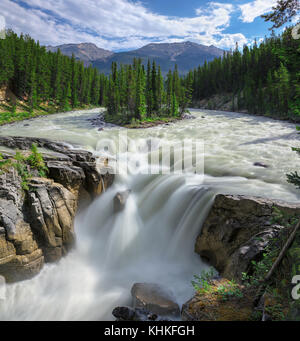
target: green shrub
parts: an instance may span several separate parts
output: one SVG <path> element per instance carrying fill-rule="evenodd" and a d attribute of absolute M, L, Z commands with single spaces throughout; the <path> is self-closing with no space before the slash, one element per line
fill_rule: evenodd
<path fill-rule="evenodd" d="M 36 144 L 33 144 L 31 148 L 31 153 L 27 157 L 19 151 L 16 151 L 15 156 L 11 159 L 4 159 L 2 154 L 0 154 L 0 173 L 7 172 L 12 166 L 16 170 L 18 174 L 22 179 L 21 184 L 23 190 L 28 191 L 29 189 L 29 183 L 28 185 L 30 179 L 33 175 L 33 171 L 36 170 L 40 177 L 46 177 L 48 170 L 44 161 L 41 153 L 39 152 Z"/>

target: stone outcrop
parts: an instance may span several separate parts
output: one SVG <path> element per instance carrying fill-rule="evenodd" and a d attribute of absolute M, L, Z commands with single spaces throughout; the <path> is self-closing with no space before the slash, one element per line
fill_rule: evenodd
<path fill-rule="evenodd" d="M 124 210 L 126 203 L 131 192 L 131 190 L 126 190 L 122 192 L 119 192 L 115 195 L 114 200 L 114 212 L 117 213 L 122 211 L 123 210 Z"/>
<path fill-rule="evenodd" d="M 16 281 L 29 278 L 39 272 L 44 263 L 44 257 L 42 251 L 39 247 L 30 225 L 26 220 L 24 216 L 23 211 L 25 196 L 21 188 L 21 178 L 12 171 L 11 172 L 0 175 L 0 275 L 4 276 L 7 282 Z"/>
<path fill-rule="evenodd" d="M 109 174 L 101 175 L 97 168 L 96 161 L 92 153 L 83 150 L 73 149 L 67 144 L 41 139 L 18 137 L 0 137 L 0 145 L 14 149 L 28 150 L 34 143 L 47 150 L 42 154 L 49 170 L 49 178 L 34 177 L 29 180 L 29 191 L 22 190 L 21 184 L 22 180 L 14 168 L 0 174 L 0 274 L 9 282 L 19 281 L 32 277 L 38 273 L 43 266 L 44 262 L 54 262 L 58 260 L 70 250 L 75 242 L 75 236 L 73 224 L 79 201 L 83 199 L 90 200 L 98 195 L 113 183 L 113 176 Z M 10 158 L 10 152 L 5 150 L 5 157 Z"/>
<path fill-rule="evenodd" d="M 107 173 L 102 176 L 101 172 L 97 169 L 96 160 L 92 153 L 85 150 L 80 149 L 80 146 L 74 146 L 76 149 L 67 143 L 57 142 L 42 138 L 26 137 L 6 137 L 0 136 L 0 145 L 13 149 L 26 150 L 30 149 L 34 142 L 38 147 L 46 149 L 43 155 L 49 170 L 49 178 L 61 184 L 78 197 L 83 191 L 85 196 L 87 192 L 94 198 L 112 184 L 114 178 L 112 174 Z"/>
<path fill-rule="evenodd" d="M 164 316 L 175 317 L 173 318 L 179 317 L 180 313 L 180 309 L 172 293 L 164 288 L 157 284 L 151 283 L 137 283 L 132 286 L 131 292 L 133 299 L 133 307 L 136 308 L 143 309 L 153 314 Z"/>
<path fill-rule="evenodd" d="M 242 272 L 247 272 L 250 268 L 252 260 L 259 260 L 271 239 L 278 235 L 279 231 L 284 228 L 274 222 L 274 209 L 276 208 L 293 216 L 300 215 L 300 204 L 292 204 L 255 197 L 226 195 L 218 194 L 216 198 L 209 214 L 196 241 L 195 251 L 209 261 L 220 273 L 223 277 L 240 281 Z"/>
<path fill-rule="evenodd" d="M 260 312 L 265 309 L 257 305 L 257 286 L 242 286 L 242 272 L 253 274 L 252 261 L 260 261 L 273 239 L 281 238 L 282 234 L 287 232 L 285 226 L 280 225 L 282 219 L 275 218 L 280 211 L 284 216 L 299 217 L 300 213 L 300 204 L 294 204 L 255 197 L 238 195 L 228 195 L 218 194 L 215 199 L 214 203 L 203 225 L 201 232 L 196 241 L 195 251 L 199 254 L 218 270 L 220 278 L 210 280 L 209 290 L 198 289 L 195 296 L 183 305 L 181 314 L 183 320 L 219 321 L 240 321 L 257 319 Z M 297 263 L 294 253 L 298 254 L 296 246 L 292 246 L 288 252 L 293 254 L 293 269 Z M 280 273 L 286 273 L 285 264 L 281 264 Z M 297 309 L 294 309 L 290 316 L 297 314 Z M 288 275 L 292 272 L 288 265 Z M 224 301 L 224 292 L 228 291 Z"/>
<path fill-rule="evenodd" d="M 30 193 L 29 191 L 26 206 L 26 215 L 36 239 L 42 250 L 46 262 L 53 262 L 59 260 L 73 245 L 75 241 L 75 235 L 73 226 L 73 222 L 77 207 L 77 200 L 74 194 L 60 184 L 56 183 L 52 180 L 36 178 L 31 180 L 30 185 Z"/>

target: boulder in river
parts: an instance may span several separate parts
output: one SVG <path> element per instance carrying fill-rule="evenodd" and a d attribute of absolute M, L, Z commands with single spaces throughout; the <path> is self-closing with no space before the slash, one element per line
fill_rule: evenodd
<path fill-rule="evenodd" d="M 116 213 L 120 212 L 124 209 L 129 196 L 131 192 L 131 190 L 124 190 L 126 191 L 119 192 L 115 195 L 114 200 L 114 213 Z"/>
<path fill-rule="evenodd" d="M 259 162 L 255 162 L 253 165 L 257 167 L 268 168 L 269 168 L 269 166 L 263 163 Z"/>
<path fill-rule="evenodd" d="M 161 320 L 161 319 L 158 315 L 150 313 L 150 312 L 145 310 L 145 309 L 129 307 L 125 306 L 127 307 L 115 307 L 112 313 L 114 317 L 116 317 L 117 321 L 152 321 Z"/>
<path fill-rule="evenodd" d="M 153 314 L 161 316 L 166 316 L 176 318 L 180 317 L 180 309 L 171 291 L 166 289 L 158 284 L 150 283 L 135 283 L 132 288 L 131 292 L 133 299 L 133 307 L 146 310 Z"/>

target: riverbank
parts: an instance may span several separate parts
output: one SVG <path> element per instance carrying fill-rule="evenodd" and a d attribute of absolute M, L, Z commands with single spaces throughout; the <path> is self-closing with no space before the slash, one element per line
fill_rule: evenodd
<path fill-rule="evenodd" d="M 31 113 L 29 108 L 26 104 L 22 102 L 18 102 L 18 103 L 13 111 L 11 107 L 7 102 L 2 101 L 0 104 L 0 126 L 20 121 L 24 121 L 33 119 L 37 117 L 45 116 L 55 114 L 62 112 L 64 113 L 68 111 L 62 111 L 59 107 L 43 104 L 42 104 L 36 109 L 34 109 Z M 98 106 L 87 105 L 83 105 L 75 108 L 70 109 L 69 111 L 82 110 L 87 110 L 96 108 Z"/>
<path fill-rule="evenodd" d="M 267 112 L 263 115 L 250 112 L 245 108 L 240 106 L 238 102 L 238 95 L 234 96 L 230 93 L 225 93 L 223 94 L 218 94 L 201 100 L 193 103 L 193 109 L 218 110 L 216 111 L 234 112 L 244 114 L 248 114 L 254 116 L 271 118 L 275 120 L 286 121 L 292 123 L 300 123 L 300 117 L 292 114 L 281 114 L 269 113 Z"/>

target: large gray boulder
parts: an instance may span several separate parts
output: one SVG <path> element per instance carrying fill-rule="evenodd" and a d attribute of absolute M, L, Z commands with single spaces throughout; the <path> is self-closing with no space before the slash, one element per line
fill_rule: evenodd
<path fill-rule="evenodd" d="M 153 314 L 156 314 L 160 316 L 166 316 L 175 318 L 180 316 L 180 310 L 179 306 L 176 302 L 176 300 L 172 293 L 168 290 L 157 284 L 151 283 L 135 283 L 132 288 L 131 292 L 133 299 L 133 307 L 136 308 L 143 309 Z"/>

